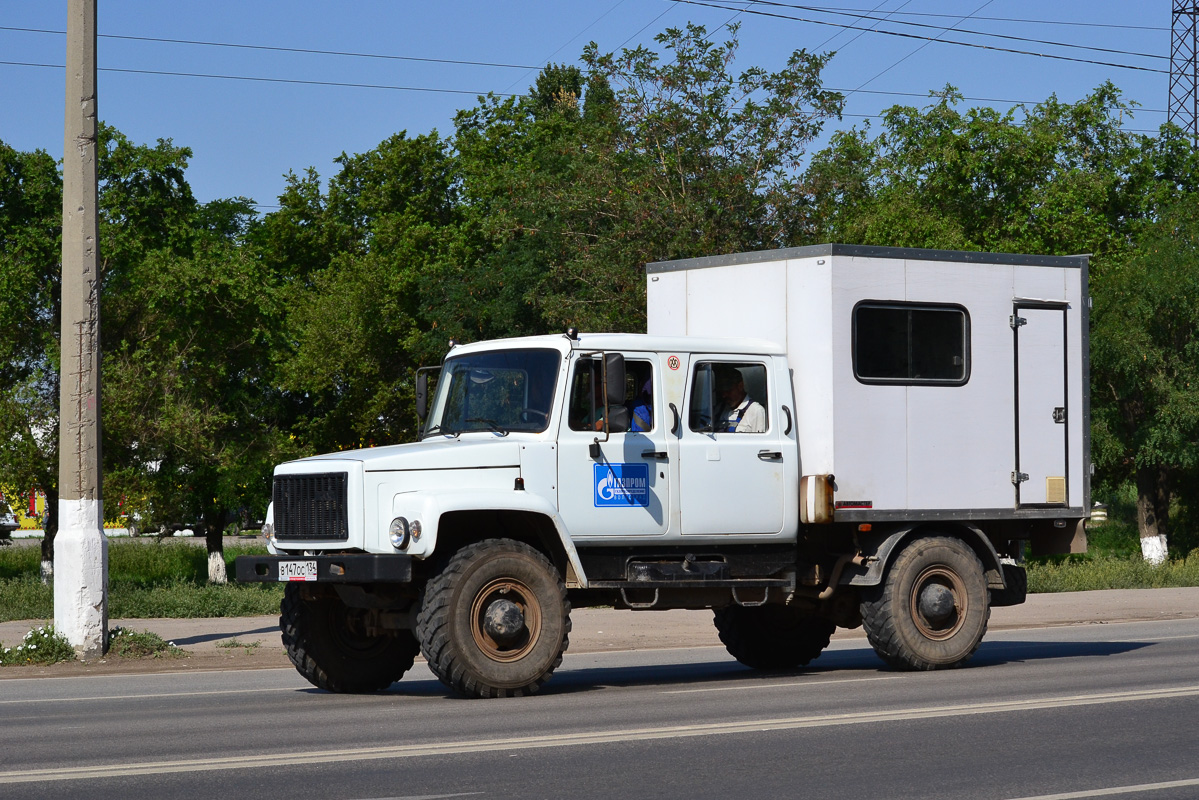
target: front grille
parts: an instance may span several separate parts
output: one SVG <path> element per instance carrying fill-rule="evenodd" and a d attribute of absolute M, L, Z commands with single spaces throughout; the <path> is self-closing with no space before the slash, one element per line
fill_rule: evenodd
<path fill-rule="evenodd" d="M 348 540 L 347 474 L 343 472 L 297 475 L 282 475 L 274 477 L 273 494 L 273 519 L 276 539 L 281 540 Z"/>

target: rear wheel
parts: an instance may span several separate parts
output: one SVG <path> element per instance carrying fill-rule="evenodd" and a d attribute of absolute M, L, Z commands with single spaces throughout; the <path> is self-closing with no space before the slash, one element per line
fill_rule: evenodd
<path fill-rule="evenodd" d="M 538 691 L 560 664 L 568 643 L 570 607 L 565 588 L 555 568 L 540 552 L 522 542 L 495 538 L 470 545 L 457 552 L 427 586 L 416 626 L 422 650 L 432 671 L 444 684 L 460 694 L 475 697 L 521 696 Z"/>
<path fill-rule="evenodd" d="M 891 566 L 882 583 L 863 594 L 862 613 L 868 639 L 878 655 L 892 667 L 909 670 L 933 670 L 960 666 L 973 655 L 985 634 L 989 618 L 988 591 L 982 565 L 974 551 L 960 539 L 944 536 L 920 538 L 903 548 Z"/>
<path fill-rule="evenodd" d="M 413 664 L 419 645 L 411 630 L 402 630 L 387 634 L 366 633 L 365 610 L 347 607 L 334 592 L 305 598 L 303 588 L 291 583 L 286 588 L 281 607 L 280 625 L 283 643 L 294 666 L 313 685 L 331 692 L 356 693 L 380 691 L 400 679 Z"/>
<path fill-rule="evenodd" d="M 834 623 L 826 619 L 798 612 L 788 607 L 776 604 L 751 607 L 731 605 L 715 610 L 714 620 L 720 639 L 730 654 L 744 665 L 757 669 L 789 669 L 808 664 L 826 648 L 836 627 Z"/>

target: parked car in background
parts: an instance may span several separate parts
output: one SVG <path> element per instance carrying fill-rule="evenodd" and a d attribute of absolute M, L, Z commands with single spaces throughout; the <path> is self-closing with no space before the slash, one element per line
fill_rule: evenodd
<path fill-rule="evenodd" d="M 0 538 L 9 538 L 13 531 L 19 529 L 20 525 L 7 501 L 2 493 L 0 493 Z"/>

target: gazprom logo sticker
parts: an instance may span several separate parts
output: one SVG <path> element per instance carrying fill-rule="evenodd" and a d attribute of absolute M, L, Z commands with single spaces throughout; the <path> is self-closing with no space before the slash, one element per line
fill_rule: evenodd
<path fill-rule="evenodd" d="M 640 463 L 610 464 L 594 464 L 594 507 L 628 507 L 633 506 L 648 507 L 650 498 L 649 489 L 649 464 Z"/>

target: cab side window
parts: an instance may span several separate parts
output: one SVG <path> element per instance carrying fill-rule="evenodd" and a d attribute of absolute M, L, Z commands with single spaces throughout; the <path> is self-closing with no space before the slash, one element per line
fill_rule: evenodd
<path fill-rule="evenodd" d="M 602 366 L 599 358 L 583 358 L 576 363 L 571 381 L 570 404 L 568 411 L 568 421 L 570 429 L 580 431 L 602 431 L 604 426 L 604 398 L 602 384 Z M 626 375 L 623 407 L 628 411 L 628 426 L 621 425 L 620 430 L 610 430 L 611 433 L 649 431 L 655 428 L 655 414 L 653 406 L 653 379 L 652 364 L 647 361 L 626 359 L 625 364 Z"/>
<path fill-rule="evenodd" d="M 767 430 L 767 410 L 768 404 L 766 370 L 765 364 L 742 362 L 700 362 L 696 366 L 692 379 L 692 388 L 689 412 L 689 423 L 692 430 L 711 433 L 761 433 Z"/>

